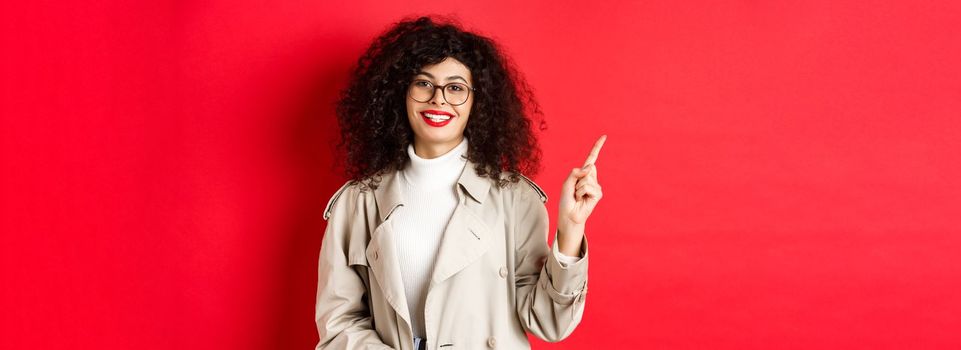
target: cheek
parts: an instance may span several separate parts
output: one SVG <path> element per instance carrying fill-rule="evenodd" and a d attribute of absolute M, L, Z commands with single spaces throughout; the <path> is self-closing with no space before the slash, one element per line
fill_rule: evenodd
<path fill-rule="evenodd" d="M 412 116 L 413 114 L 413 110 L 414 110 L 410 100 L 408 99 L 407 99 L 405 104 L 406 108 L 406 112 L 408 116 Z"/>
<path fill-rule="evenodd" d="M 406 104 L 406 113 L 408 118 L 410 122 L 416 121 L 418 117 L 414 111 L 414 107 L 409 98 Z"/>
<path fill-rule="evenodd" d="M 466 104 L 459 106 L 457 106 L 457 112 L 460 117 L 466 122 L 469 118 L 470 114 L 472 110 L 472 103 L 466 103 Z"/>

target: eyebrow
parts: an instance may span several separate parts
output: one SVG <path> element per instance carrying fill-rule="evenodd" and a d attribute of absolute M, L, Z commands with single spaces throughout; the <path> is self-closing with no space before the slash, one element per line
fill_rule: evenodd
<path fill-rule="evenodd" d="M 447 80 L 460 79 L 467 83 L 468 81 L 464 78 L 458 75 L 452 75 L 454 76 L 449 76 L 448 75 Z M 430 78 L 432 79 L 436 78 L 433 75 L 424 71 L 420 71 L 416 74 L 421 75 L 425 75 Z"/>

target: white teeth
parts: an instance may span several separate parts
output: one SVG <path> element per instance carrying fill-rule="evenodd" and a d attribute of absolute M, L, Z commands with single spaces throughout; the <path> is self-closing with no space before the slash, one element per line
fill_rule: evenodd
<path fill-rule="evenodd" d="M 445 121 L 451 118 L 450 116 L 446 115 L 441 115 L 426 113 L 422 113 L 430 119 L 435 122 L 440 122 Z"/>

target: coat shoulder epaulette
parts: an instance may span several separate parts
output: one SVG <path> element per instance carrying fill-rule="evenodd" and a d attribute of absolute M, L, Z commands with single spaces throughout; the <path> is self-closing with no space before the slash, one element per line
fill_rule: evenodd
<path fill-rule="evenodd" d="M 545 203 L 547 202 L 548 198 L 546 194 L 541 188 L 541 187 L 534 182 L 534 181 L 523 175 L 518 173 L 519 176 L 526 182 L 537 192 L 540 197 L 542 202 Z"/>
<path fill-rule="evenodd" d="M 338 189 L 331 197 L 328 202 L 324 211 L 323 217 L 325 221 L 329 219 L 332 209 L 334 204 L 337 200 L 343 193 L 354 181 L 348 181 Z"/>

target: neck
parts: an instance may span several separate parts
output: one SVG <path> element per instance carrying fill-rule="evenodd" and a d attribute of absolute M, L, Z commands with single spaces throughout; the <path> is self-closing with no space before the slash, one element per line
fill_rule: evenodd
<path fill-rule="evenodd" d="M 430 143 L 415 139 L 413 143 L 414 151 L 416 155 L 424 159 L 431 159 L 436 158 L 449 152 L 461 143 L 464 138 L 463 135 L 457 139 L 448 142 L 434 143 Z"/>
<path fill-rule="evenodd" d="M 433 158 L 425 158 L 416 154 L 413 143 L 406 148 L 410 159 L 410 164 L 402 172 L 408 184 L 419 190 L 433 190 L 448 187 L 453 188 L 452 186 L 460 175 L 466 163 L 466 159 L 461 156 L 466 154 L 469 147 L 467 138 L 462 138 L 462 142 L 456 145 L 446 153 Z"/>

